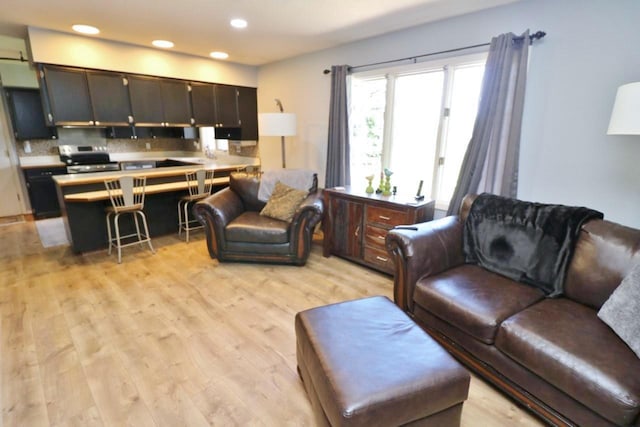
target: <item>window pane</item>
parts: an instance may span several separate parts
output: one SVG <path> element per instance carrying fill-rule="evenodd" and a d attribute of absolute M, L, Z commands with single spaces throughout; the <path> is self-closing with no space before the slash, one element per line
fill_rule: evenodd
<path fill-rule="evenodd" d="M 384 122 L 386 91 L 386 78 L 380 78 L 372 80 L 362 80 L 353 78 L 351 88 L 351 108 L 349 117 L 351 134 L 350 139 L 351 173 L 351 182 L 354 187 L 366 186 L 365 176 L 380 173 L 384 130 Z"/>
<path fill-rule="evenodd" d="M 392 185 L 397 186 L 399 194 L 415 194 L 420 180 L 424 180 L 423 193 L 427 198 L 431 197 L 433 174 L 439 122 L 441 114 L 444 71 L 436 71 L 397 77 L 395 85 L 392 139 L 390 162 L 390 168 L 393 172 Z"/>
<path fill-rule="evenodd" d="M 471 137 L 476 116 L 485 64 L 477 64 L 472 66 L 458 67 L 453 69 L 453 84 L 447 135 L 444 145 L 444 155 L 445 159 L 438 191 L 438 202 L 448 204 L 453 194 L 467 146 Z"/>

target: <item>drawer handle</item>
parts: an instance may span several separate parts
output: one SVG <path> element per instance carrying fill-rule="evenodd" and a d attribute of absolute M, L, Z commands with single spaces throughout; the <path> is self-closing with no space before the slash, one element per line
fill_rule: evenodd
<path fill-rule="evenodd" d="M 383 262 L 387 262 L 388 260 L 389 259 L 384 257 L 378 256 L 376 256 L 376 259 Z"/>
<path fill-rule="evenodd" d="M 386 216 L 380 215 L 379 214 L 379 218 L 386 221 L 390 220 L 391 218 Z"/>
<path fill-rule="evenodd" d="M 377 235 L 376 238 L 380 240 L 385 240 L 385 236 L 381 235 Z"/>

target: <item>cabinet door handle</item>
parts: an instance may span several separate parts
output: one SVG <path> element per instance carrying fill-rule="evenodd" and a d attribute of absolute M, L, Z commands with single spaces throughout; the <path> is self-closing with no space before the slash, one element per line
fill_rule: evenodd
<path fill-rule="evenodd" d="M 359 237 L 360 226 L 359 225 L 356 229 L 355 233 L 355 237 Z"/>
<path fill-rule="evenodd" d="M 379 218 L 385 221 L 387 221 L 391 219 L 391 218 L 386 216 L 380 215 L 379 214 Z"/>
<path fill-rule="evenodd" d="M 383 262 L 387 262 L 388 260 L 389 259 L 384 257 L 378 256 L 376 256 L 376 259 Z"/>

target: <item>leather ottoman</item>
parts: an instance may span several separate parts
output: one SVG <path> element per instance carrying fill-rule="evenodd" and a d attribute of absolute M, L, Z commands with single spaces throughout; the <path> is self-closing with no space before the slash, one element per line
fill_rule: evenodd
<path fill-rule="evenodd" d="M 298 369 L 313 408 L 318 425 L 345 426 L 395 426 L 408 424 L 412 426 L 459 426 L 463 401 L 467 398 L 470 379 L 468 372 L 388 298 L 379 296 L 339 303 L 310 309 L 297 314 L 295 319 Z"/>

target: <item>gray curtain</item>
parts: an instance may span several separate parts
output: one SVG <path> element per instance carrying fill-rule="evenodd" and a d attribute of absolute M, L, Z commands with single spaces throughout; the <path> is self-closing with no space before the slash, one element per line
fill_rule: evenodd
<path fill-rule="evenodd" d="M 329 119 L 327 157 L 325 187 L 328 188 L 339 186 L 350 185 L 350 157 L 348 116 L 347 97 L 347 77 L 349 66 L 345 65 L 331 66 L 331 91 Z"/>
<path fill-rule="evenodd" d="M 471 139 L 465 154 L 457 184 L 447 214 L 456 214 L 465 195 L 469 193 L 480 193 L 484 192 L 509 197 L 515 197 L 517 193 L 518 166 L 520 138 L 525 89 L 528 52 L 530 42 L 528 29 L 521 37 L 510 33 L 500 35 L 492 39 L 484 76 L 480 102 Z"/>

